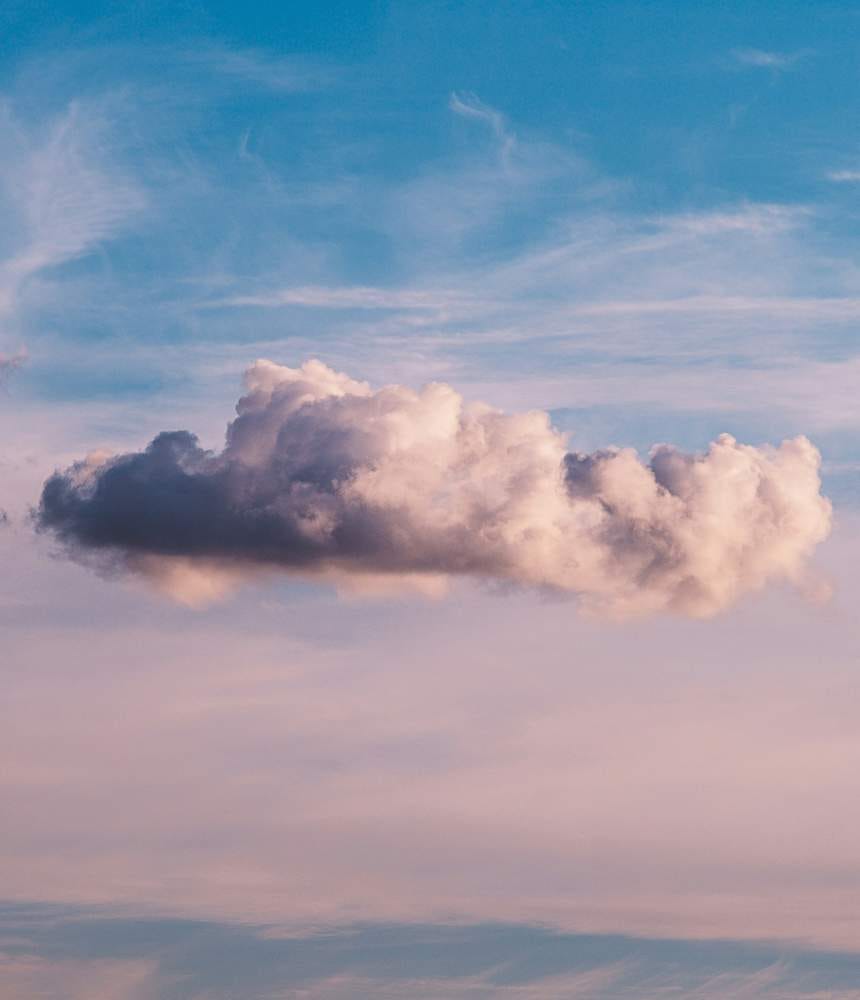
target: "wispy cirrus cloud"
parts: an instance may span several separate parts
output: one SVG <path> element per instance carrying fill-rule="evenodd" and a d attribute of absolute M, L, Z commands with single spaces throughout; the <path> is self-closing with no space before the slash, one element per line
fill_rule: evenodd
<path fill-rule="evenodd" d="M 755 48 L 739 48 L 732 51 L 732 56 L 737 64 L 746 67 L 766 69 L 774 71 L 782 71 L 794 68 L 808 53 L 802 52 L 787 53 Z"/>
<path fill-rule="evenodd" d="M 860 183 L 860 169 L 841 169 L 827 172 L 825 176 L 829 180 L 835 183 Z"/>
<path fill-rule="evenodd" d="M 802 432 L 813 434 L 850 427 L 858 419 L 856 342 L 852 333 L 860 303 L 860 278 L 849 261 L 832 260 L 821 248 L 820 215 L 811 205 L 737 203 L 709 211 L 637 216 L 600 203 L 559 222 L 553 234 L 491 262 L 476 260 L 422 271 L 422 280 L 393 287 L 336 285 L 273 286 L 260 279 L 200 303 L 213 327 L 226 332 L 236 321 L 255 329 L 288 326 L 299 351 L 316 351 L 315 338 L 323 330 L 326 358 L 370 376 L 383 369 L 404 380 L 437 377 L 504 408 L 607 407 L 615 400 L 620 423 L 625 406 L 647 408 L 652 418 L 662 413 L 666 427 L 656 434 L 672 440 L 674 414 L 705 408 L 713 415 L 711 434 L 753 418 L 762 438 Z M 254 341 L 257 355 L 278 356 L 277 339 Z M 620 425 L 591 447 L 609 440 L 630 444 Z M 267 315 L 289 308 L 289 318 L 268 320 Z M 814 359 L 823 342 L 834 356 Z M 233 365 L 243 365 L 246 356 L 236 349 Z"/>
<path fill-rule="evenodd" d="M 455 92 L 448 103 L 451 113 L 490 129 L 493 147 L 469 145 L 431 164 L 418 164 L 383 187 L 366 186 L 341 170 L 329 203 L 313 192 L 302 202 L 301 188 L 267 166 L 264 177 L 240 155 L 247 130 L 237 132 L 231 151 L 259 184 L 243 203 L 243 212 L 273 238 L 251 269 L 222 234 L 236 230 L 237 220 L 208 208 L 205 222 L 196 210 L 201 192 L 222 190 L 217 174 L 200 173 L 191 154 L 183 164 L 159 164 L 159 200 L 170 194 L 176 232 L 155 232 L 147 244 L 162 263 L 157 284 L 146 270 L 136 283 L 106 275 L 112 293 L 97 315 L 114 318 L 117 332 L 135 331 L 135 365 L 162 366 L 162 330 L 186 331 L 190 351 L 204 325 L 213 351 L 225 352 L 234 343 L 237 362 L 244 363 L 249 352 L 272 354 L 271 344 L 289 345 L 290 356 L 315 351 L 322 338 L 329 359 L 384 378 L 383 363 L 470 381 L 479 372 L 495 383 L 518 353 L 528 350 L 529 371 L 537 377 L 577 364 L 595 365 L 648 354 L 653 370 L 707 359 L 711 372 L 724 359 L 719 379 L 727 383 L 737 362 L 782 368 L 826 337 L 837 338 L 852 321 L 860 284 L 850 259 L 823 251 L 822 215 L 811 205 L 735 202 L 697 211 L 644 213 L 631 210 L 620 186 L 588 164 L 575 148 L 524 131 L 510 148 L 508 166 L 501 165 L 500 150 L 516 130 L 503 113 L 470 94 Z M 89 219 L 71 219 L 70 234 L 90 225 L 89 250 L 70 238 L 41 239 L 38 247 L 18 254 L 7 296 L 20 297 L 23 271 L 43 260 L 78 259 L 123 230 L 122 190 L 131 186 L 144 200 L 155 197 L 148 178 L 135 172 L 133 161 L 112 159 L 110 128 L 94 129 L 90 164 L 119 198 Z M 330 241 L 296 238 L 293 211 L 306 223 L 310 214 L 337 221 L 339 239 L 352 240 L 354 227 L 369 229 L 396 262 L 396 275 L 381 286 L 337 268 Z M 61 308 L 90 323 L 98 292 L 83 282 L 66 286 Z M 517 225 L 524 210 L 532 214 L 528 235 L 487 252 L 486 236 Z M 206 231 L 217 222 L 202 259 L 182 253 L 184 231 Z M 232 55 L 268 66 L 276 58 L 242 50 Z M 113 367 L 122 359 L 107 360 L 115 344 L 106 340 L 100 356 Z M 254 158 L 271 158 L 261 135 Z M 293 308 L 288 324 L 276 315 L 278 308 Z M 314 309 L 339 313 L 319 320 Z M 505 347 L 488 363 L 492 345 Z M 211 275 L 210 295 L 199 295 Z"/>
<path fill-rule="evenodd" d="M 443 305 L 448 306 L 462 293 L 430 290 L 426 291 L 406 288 L 348 287 L 305 286 L 264 291 L 257 294 L 238 295 L 212 301 L 206 305 L 212 309 L 223 306 L 242 307 L 276 308 L 283 306 L 301 306 L 328 309 L 388 310 L 419 310 L 436 309 Z"/>
<path fill-rule="evenodd" d="M 484 103 L 474 94 L 452 92 L 449 99 L 449 109 L 461 117 L 485 123 L 491 129 L 499 144 L 501 157 L 507 161 L 516 144 L 516 138 L 509 129 L 504 115 L 496 109 Z"/>
<path fill-rule="evenodd" d="M 491 345 L 529 351 L 529 377 L 542 383 L 547 377 L 568 381 L 569 403 L 583 391 L 581 381 L 592 379 L 584 394 L 589 398 L 614 365 L 613 387 L 620 367 L 629 366 L 629 389 L 637 398 L 666 382 L 702 381 L 690 364 L 706 364 L 709 394 L 726 403 L 741 397 L 726 387 L 760 377 L 774 390 L 767 405 L 795 408 L 794 394 L 781 397 L 778 388 L 788 375 L 795 386 L 808 377 L 809 397 L 821 396 L 819 414 L 842 398 L 842 393 L 824 394 L 810 367 L 798 371 L 795 359 L 808 355 L 826 335 L 843 344 L 846 357 L 820 363 L 836 379 L 850 372 L 852 353 L 850 331 L 860 303 L 860 279 L 849 262 L 827 261 L 811 250 L 819 217 L 808 205 L 743 204 L 706 212 L 635 217 L 599 205 L 559 222 L 553 235 L 490 263 L 478 261 L 424 271 L 422 282 L 396 286 L 327 286 L 266 287 L 264 282 L 200 303 L 208 309 L 272 309 L 300 306 L 309 311 L 307 321 L 292 315 L 291 324 L 314 326 L 313 309 L 338 310 L 345 315 L 331 324 L 327 342 L 331 357 L 350 364 L 347 340 L 359 338 L 364 358 L 371 348 L 385 354 L 396 343 L 399 358 L 434 359 L 439 372 L 460 381 L 497 383 L 505 377 L 504 364 L 486 365 Z M 809 274 L 826 275 L 825 287 L 810 287 Z M 552 391 L 552 406 L 561 405 L 561 389 Z M 673 394 L 662 393 L 663 404 L 673 406 Z M 637 377 L 647 359 L 649 379 Z M 366 316 L 369 309 L 390 314 Z"/>
<path fill-rule="evenodd" d="M 189 63 L 234 80 L 285 94 L 301 94 L 319 90 L 331 86 L 341 74 L 334 65 L 298 55 L 280 56 L 259 49 L 241 49 L 203 43 L 192 49 L 176 50 L 177 55 Z"/>
<path fill-rule="evenodd" d="M 4 258 L 0 263 L 0 312 L 8 329 L 28 290 L 28 282 L 54 267 L 84 257 L 116 235 L 147 203 L 142 189 L 133 179 L 117 170 L 109 155 L 109 127 L 104 108 L 73 100 L 62 113 L 37 126 L 24 126 L 6 104 L 0 126 L 7 139 L 0 178 L 0 210 L 5 223 Z"/>

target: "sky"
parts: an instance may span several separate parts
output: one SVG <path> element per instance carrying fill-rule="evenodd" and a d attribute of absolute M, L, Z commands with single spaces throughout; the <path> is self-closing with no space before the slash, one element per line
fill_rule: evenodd
<path fill-rule="evenodd" d="M 860 595 L 860 141 L 856 118 L 860 6 L 847 2 L 592 2 L 48 3 L 7 0 L 0 12 L 0 638 L 3 829 L 0 835 L 0 999 L 5 1000 L 302 1000 L 385 997 L 652 1000 L 669 996 L 860 1000 L 857 605 Z"/>

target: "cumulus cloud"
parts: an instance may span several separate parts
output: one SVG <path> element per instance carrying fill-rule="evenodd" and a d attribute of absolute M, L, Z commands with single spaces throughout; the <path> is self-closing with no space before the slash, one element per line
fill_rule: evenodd
<path fill-rule="evenodd" d="M 668 445 L 655 446 L 646 465 L 633 450 L 612 448 L 588 454 L 574 453 L 543 411 L 508 415 L 481 403 L 467 403 L 452 387 L 434 382 L 418 391 L 394 385 L 375 390 L 312 359 L 297 369 L 260 360 L 246 372 L 246 388 L 220 454 L 205 450 L 188 430 L 160 433 L 144 451 L 114 456 L 96 452 L 45 482 L 36 518 L 39 529 L 52 533 L 73 557 L 141 575 L 190 603 L 212 599 L 249 576 L 276 570 L 364 583 L 426 581 L 432 588 L 453 575 L 573 592 L 594 610 L 617 614 L 669 611 L 697 616 L 711 615 L 774 579 L 803 584 L 808 556 L 830 531 L 831 505 L 820 493 L 819 453 L 805 437 L 785 441 L 778 447 L 751 447 L 724 434 L 702 455 L 687 455 Z"/>

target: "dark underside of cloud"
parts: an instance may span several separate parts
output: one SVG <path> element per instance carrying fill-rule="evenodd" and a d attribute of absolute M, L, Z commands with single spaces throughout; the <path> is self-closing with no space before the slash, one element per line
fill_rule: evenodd
<path fill-rule="evenodd" d="M 37 513 L 37 526 L 57 538 L 73 558 L 144 575 L 187 601 L 214 596 L 224 584 L 274 570 L 344 579 L 443 579 L 457 574 L 575 593 L 594 608 L 619 614 L 662 610 L 707 616 L 774 579 L 800 580 L 810 553 L 830 530 L 830 505 L 820 494 L 818 451 L 804 438 L 785 441 L 777 448 L 747 446 L 723 435 L 703 455 L 686 455 L 668 446 L 655 447 L 646 465 L 629 449 L 609 449 L 586 455 L 570 452 L 543 412 L 507 415 L 482 404 L 468 404 L 450 387 L 434 383 L 417 392 L 394 385 L 376 391 L 313 360 L 297 370 L 260 361 L 247 372 L 246 388 L 220 454 L 203 450 L 191 432 L 160 433 L 144 451 L 110 457 L 96 453 L 46 481 Z"/>

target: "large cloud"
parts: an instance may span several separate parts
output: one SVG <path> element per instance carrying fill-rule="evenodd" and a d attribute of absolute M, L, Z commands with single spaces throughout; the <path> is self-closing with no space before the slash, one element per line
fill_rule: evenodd
<path fill-rule="evenodd" d="M 456 574 L 577 593 L 590 607 L 613 613 L 672 612 L 709 616 L 771 580 L 801 581 L 809 554 L 830 531 L 830 503 L 820 494 L 819 453 L 805 437 L 786 440 L 778 448 L 745 446 L 724 434 L 702 455 L 686 455 L 665 444 L 653 449 L 647 466 L 629 449 L 573 454 L 543 412 L 507 415 L 482 404 L 468 404 L 449 385 L 430 384 L 418 392 L 397 385 L 374 390 L 313 360 L 296 369 L 261 361 L 252 366 L 222 453 L 208 452 L 186 430 L 162 433 L 142 452 L 117 456 L 93 455 L 45 482 L 37 517 L 40 528 L 52 532 L 75 557 L 146 575 L 189 602 L 215 596 L 225 584 L 262 571 L 282 570 L 354 580 L 437 581 Z"/>

